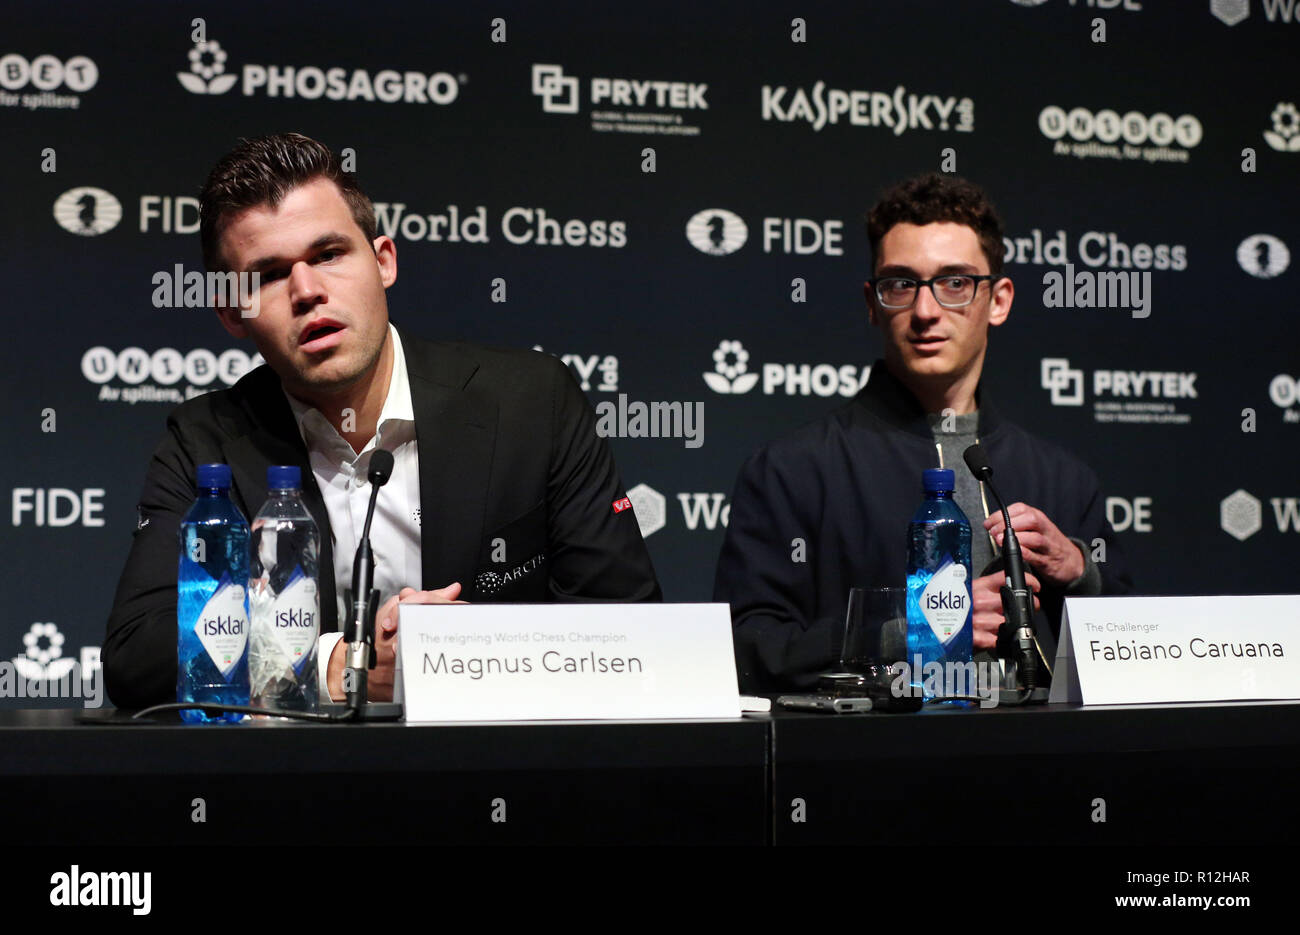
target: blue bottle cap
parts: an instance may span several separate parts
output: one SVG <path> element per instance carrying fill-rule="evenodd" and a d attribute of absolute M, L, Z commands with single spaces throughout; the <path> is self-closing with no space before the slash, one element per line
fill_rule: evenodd
<path fill-rule="evenodd" d="M 267 467 L 267 483 L 268 489 L 296 489 L 301 487 L 301 472 L 299 466 L 281 465 L 275 465 Z"/>
<path fill-rule="evenodd" d="M 925 469 L 923 473 L 923 488 L 925 492 L 953 492 L 955 485 L 955 478 L 954 471 L 950 469 Z"/>
<path fill-rule="evenodd" d="M 231 485 L 231 470 L 228 464 L 221 463 L 210 463 L 197 466 L 197 487 L 202 488 L 212 488 L 229 489 Z"/>

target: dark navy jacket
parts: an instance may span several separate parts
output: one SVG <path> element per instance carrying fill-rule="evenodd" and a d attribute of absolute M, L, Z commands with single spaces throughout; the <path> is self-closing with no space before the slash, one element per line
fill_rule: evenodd
<path fill-rule="evenodd" d="M 769 692 L 810 687 L 837 659 L 850 587 L 904 586 L 908 524 L 922 497 L 921 471 L 938 465 L 938 455 L 925 412 L 911 393 L 878 362 L 872 369 L 867 384 L 852 401 L 819 420 L 759 449 L 741 468 L 732 500 L 729 523 L 716 574 L 715 600 L 731 604 L 738 671 L 742 692 Z M 1100 563 L 1103 594 L 1127 593 L 1133 587 L 1107 517 L 1095 472 L 1072 455 L 1000 418 L 986 392 L 978 392 L 979 438 L 994 468 L 998 489 L 1005 497 L 1039 508 L 1068 536 L 1090 543 L 1099 537 L 1106 542 L 1105 561 Z M 1044 652 L 1053 659 L 1065 590 L 1044 585 L 1039 631 Z M 801 562 L 796 540 L 806 543 Z M 965 464 L 944 466 L 966 471 Z"/>

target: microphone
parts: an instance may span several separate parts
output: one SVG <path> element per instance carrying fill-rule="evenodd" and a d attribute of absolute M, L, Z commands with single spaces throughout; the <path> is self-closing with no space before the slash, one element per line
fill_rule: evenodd
<path fill-rule="evenodd" d="M 1005 526 L 1003 545 L 1003 555 L 1005 566 L 1005 582 L 1001 589 L 1001 597 L 1006 627 L 1012 635 L 1021 681 L 1026 691 L 1031 695 L 1037 687 L 1038 673 L 1037 643 L 1032 614 L 1032 595 L 1025 582 L 1023 557 L 1005 502 L 992 483 L 993 470 L 981 445 L 977 443 L 964 450 L 963 458 L 976 479 L 987 484 L 1001 510 Z"/>
<path fill-rule="evenodd" d="M 371 455 L 367 477 L 372 488 L 362 535 L 355 555 L 351 589 L 345 595 L 345 604 L 350 614 L 345 639 L 347 643 L 346 666 L 344 671 L 345 691 L 348 709 L 356 710 L 366 703 L 368 670 L 375 666 L 374 647 L 374 622 L 379 596 L 378 591 L 373 588 L 374 560 L 369 535 L 379 490 L 390 479 L 394 466 L 393 454 L 385 449 L 376 449 Z"/>

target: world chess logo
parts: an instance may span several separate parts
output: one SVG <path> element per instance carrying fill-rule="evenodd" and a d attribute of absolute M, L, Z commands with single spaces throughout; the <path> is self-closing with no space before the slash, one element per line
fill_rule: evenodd
<path fill-rule="evenodd" d="M 1271 114 L 1272 129 L 1263 131 L 1264 137 L 1272 149 L 1283 152 L 1300 152 L 1300 113 L 1293 102 L 1279 102 Z"/>
<path fill-rule="evenodd" d="M 67 191 L 60 195 L 53 206 L 53 217 L 61 227 L 71 233 L 83 236 L 95 236 L 113 229 L 120 222 L 123 212 L 121 203 L 114 195 L 102 189 L 88 186 L 81 186 Z"/>
<path fill-rule="evenodd" d="M 715 208 L 701 211 L 691 217 L 686 224 L 686 236 L 691 245 L 703 253 L 715 256 L 723 256 L 731 254 L 743 247 L 748 237 L 748 227 L 740 216 L 726 209 Z"/>
<path fill-rule="evenodd" d="M 1260 501 L 1243 489 L 1238 490 L 1221 500 L 1220 509 L 1221 528 L 1239 541 L 1244 541 L 1262 528 L 1262 511 Z"/>
<path fill-rule="evenodd" d="M 1228 26 L 1234 26 L 1249 17 L 1249 0 L 1210 0 L 1210 11 L 1212 15 Z"/>
<path fill-rule="evenodd" d="M 1255 234 L 1243 240 L 1239 245 L 1236 252 L 1237 261 L 1243 270 L 1249 274 L 1258 278 L 1269 279 L 1278 276 L 1288 268 L 1290 259 L 1289 250 L 1284 242 L 1274 236 L 1267 234 Z"/>
<path fill-rule="evenodd" d="M 534 64 L 532 68 L 532 94 L 542 97 L 543 112 L 574 114 L 579 111 L 579 78 L 564 75 L 561 65 Z"/>
<path fill-rule="evenodd" d="M 1041 387 L 1050 391 L 1052 406 L 1080 406 L 1084 403 L 1083 384 L 1083 370 L 1070 368 L 1068 359 L 1060 358 L 1043 358 L 1041 362 Z"/>
<path fill-rule="evenodd" d="M 190 68 L 188 72 L 177 73 L 178 80 L 187 91 L 197 94 L 224 94 L 237 82 L 237 74 L 224 74 L 227 54 L 215 40 L 197 41 L 189 53 Z"/>
<path fill-rule="evenodd" d="M 646 538 L 666 526 L 666 499 L 662 494 L 645 484 L 639 484 L 627 491 L 627 496 L 631 503 L 643 538 Z"/>

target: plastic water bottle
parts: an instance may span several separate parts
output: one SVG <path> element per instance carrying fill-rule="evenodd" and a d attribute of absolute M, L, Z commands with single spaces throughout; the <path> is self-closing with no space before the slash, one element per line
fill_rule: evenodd
<path fill-rule="evenodd" d="M 267 471 L 268 498 L 253 521 L 250 548 L 249 599 L 251 623 L 249 666 L 252 706 L 299 711 L 314 711 L 318 708 L 317 652 L 320 618 L 318 580 L 319 532 L 301 497 L 301 473 L 297 466 L 270 466 Z"/>
<path fill-rule="evenodd" d="M 955 671 L 948 663 L 963 663 L 959 694 L 975 694 L 974 687 L 965 681 L 971 669 L 973 632 L 972 618 L 971 529 L 968 519 L 953 500 L 954 472 L 947 469 L 930 469 L 923 472 L 924 499 L 910 523 L 907 574 L 908 653 L 913 683 L 923 685 L 926 701 L 936 696 L 934 681 L 924 677 L 935 670 L 931 662 L 940 664 L 944 685 L 956 682 Z"/>
<path fill-rule="evenodd" d="M 249 528 L 246 519 L 228 497 L 232 473 L 226 464 L 205 464 L 197 467 L 198 498 L 181 522 L 177 612 L 178 634 L 177 701 L 245 705 L 249 704 L 248 661 L 248 618 L 247 597 Z M 242 714 L 208 716 L 195 709 L 181 711 L 182 720 L 189 723 L 242 720 Z"/>

